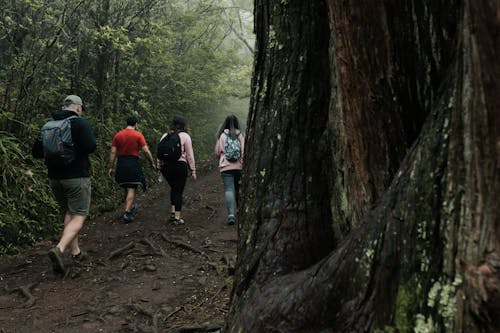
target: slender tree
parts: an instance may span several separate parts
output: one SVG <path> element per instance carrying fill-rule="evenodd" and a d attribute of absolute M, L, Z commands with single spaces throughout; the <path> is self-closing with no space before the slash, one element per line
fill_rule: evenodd
<path fill-rule="evenodd" d="M 244 195 L 240 213 L 238 259 L 226 331 L 234 332 L 491 332 L 500 330 L 500 274 L 498 201 L 500 186 L 500 120 L 498 78 L 496 4 L 492 1 L 339 1 L 279 1 L 257 0 L 255 4 L 255 26 L 257 37 L 242 191 Z"/>

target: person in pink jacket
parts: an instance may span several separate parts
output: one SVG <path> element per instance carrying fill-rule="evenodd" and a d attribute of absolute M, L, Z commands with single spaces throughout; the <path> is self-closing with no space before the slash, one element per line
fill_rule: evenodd
<path fill-rule="evenodd" d="M 219 168 L 224 188 L 227 211 L 228 211 L 228 225 L 234 225 L 236 218 L 236 211 L 239 200 L 239 185 L 242 171 L 244 147 L 244 136 L 240 129 L 238 118 L 231 114 L 224 120 L 217 133 L 217 142 L 215 148 L 215 153 L 219 160 Z"/>
<path fill-rule="evenodd" d="M 180 225 L 185 223 L 181 216 L 181 212 L 183 201 L 183 193 L 189 171 L 193 179 L 196 179 L 196 170 L 195 161 L 191 138 L 188 132 L 187 122 L 185 118 L 181 116 L 175 116 L 172 121 L 169 128 L 170 132 L 177 132 L 180 140 L 181 150 L 181 154 L 178 160 L 174 162 L 166 162 L 158 159 L 158 167 L 170 186 L 171 190 L 170 194 L 171 212 L 170 219 L 175 225 Z M 161 141 L 168 133 L 164 133 L 160 140 Z"/>

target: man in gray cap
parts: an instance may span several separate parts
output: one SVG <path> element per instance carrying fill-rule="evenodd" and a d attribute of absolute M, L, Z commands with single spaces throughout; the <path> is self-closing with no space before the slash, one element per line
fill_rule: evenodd
<path fill-rule="evenodd" d="M 52 113 L 53 120 L 49 121 L 42 129 L 38 138 L 35 142 L 32 149 L 32 155 L 37 158 L 44 158 L 47 166 L 50 185 L 64 215 L 64 228 L 59 243 L 48 252 L 55 273 L 66 274 L 66 269 L 63 254 L 69 247 L 74 263 L 78 263 L 87 258 L 87 254 L 79 248 L 78 235 L 89 213 L 91 194 L 90 167 L 89 154 L 96 150 L 96 141 L 89 122 L 81 117 L 84 110 L 82 99 L 75 95 L 70 95 L 65 98 L 61 109 Z"/>

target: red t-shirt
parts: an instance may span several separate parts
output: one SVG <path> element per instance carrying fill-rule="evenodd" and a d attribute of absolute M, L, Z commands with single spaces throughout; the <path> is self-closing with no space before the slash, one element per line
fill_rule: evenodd
<path fill-rule="evenodd" d="M 128 155 L 139 157 L 139 150 L 146 145 L 146 141 L 143 135 L 139 131 L 132 129 L 123 129 L 117 133 L 114 137 L 112 142 L 112 146 L 117 148 L 117 155 L 120 156 Z"/>

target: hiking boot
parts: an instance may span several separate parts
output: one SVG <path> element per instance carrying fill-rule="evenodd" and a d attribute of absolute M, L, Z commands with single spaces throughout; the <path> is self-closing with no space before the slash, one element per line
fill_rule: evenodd
<path fill-rule="evenodd" d="M 75 263 L 79 264 L 83 262 L 88 260 L 89 258 L 89 256 L 87 252 L 82 250 L 79 251 L 81 252 L 76 255 L 72 255 L 72 261 Z"/>
<path fill-rule="evenodd" d="M 64 263 L 62 253 L 58 247 L 54 247 L 48 251 L 48 255 L 52 263 L 52 267 L 54 272 L 57 273 L 65 275 L 66 270 Z"/>
<path fill-rule="evenodd" d="M 133 216 L 135 216 L 139 208 L 138 204 L 136 203 L 134 203 L 130 212 Z"/>
<path fill-rule="evenodd" d="M 235 217 L 231 215 L 228 217 L 228 225 L 234 225 L 235 223 Z"/>
<path fill-rule="evenodd" d="M 134 215 L 130 212 L 125 212 L 124 216 L 123 214 L 123 219 L 125 223 L 128 223 L 134 221 Z"/>
<path fill-rule="evenodd" d="M 175 224 L 173 225 L 181 225 L 185 224 L 185 221 L 181 218 L 177 219 L 174 219 L 173 223 Z"/>

